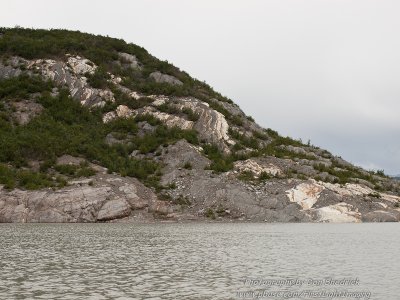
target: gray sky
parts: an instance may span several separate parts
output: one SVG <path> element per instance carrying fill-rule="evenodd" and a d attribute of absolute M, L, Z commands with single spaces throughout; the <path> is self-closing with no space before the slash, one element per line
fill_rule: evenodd
<path fill-rule="evenodd" d="M 9 0 L 0 0 L 0 26 L 20 26 L 38 28 L 63 28 L 118 37 L 142 46 L 158 58 L 167 60 L 200 80 L 204 80 L 218 91 L 234 100 L 248 114 L 253 116 L 261 126 L 272 128 L 285 135 L 311 142 L 368 169 L 383 169 L 389 174 L 400 174 L 400 121 L 398 117 L 400 110 L 400 1 L 378 0 L 241 0 L 143 0 L 83 1 L 37 0 L 33 1 Z"/>

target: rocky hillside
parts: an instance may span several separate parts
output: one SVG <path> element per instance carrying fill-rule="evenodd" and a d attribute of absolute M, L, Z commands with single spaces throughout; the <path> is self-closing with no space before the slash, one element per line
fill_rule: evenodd
<path fill-rule="evenodd" d="M 381 171 L 373 172 L 359 168 L 323 149 L 280 135 L 274 130 L 261 128 L 233 102 L 167 62 L 158 60 L 141 47 L 116 39 L 63 30 L 38 30 L 1 28 L 0 33 L 0 222 L 78 222 L 184 220 L 224 220 L 282 222 L 333 222 L 400 221 L 400 182 L 390 178 Z"/>

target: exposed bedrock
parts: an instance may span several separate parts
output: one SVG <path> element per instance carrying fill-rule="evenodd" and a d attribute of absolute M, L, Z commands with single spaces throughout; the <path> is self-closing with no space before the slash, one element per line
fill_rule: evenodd
<path fill-rule="evenodd" d="M 99 174 L 91 178 L 70 182 L 69 186 L 56 191 L 50 189 L 38 191 L 29 191 L 15 190 L 8 192 L 4 190 L 0 190 L 0 222 L 91 222 L 115 220 L 135 215 L 137 211 L 147 215 L 151 220 L 152 216 L 148 211 L 148 207 L 157 201 L 155 194 L 134 178 L 129 178 L 106 174 Z"/>

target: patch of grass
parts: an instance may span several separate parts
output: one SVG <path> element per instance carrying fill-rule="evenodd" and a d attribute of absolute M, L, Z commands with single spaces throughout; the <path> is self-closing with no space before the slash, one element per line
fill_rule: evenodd
<path fill-rule="evenodd" d="M 263 171 L 263 173 L 262 171 L 259 177 L 260 182 L 261 181 L 265 181 L 271 179 L 271 175 L 266 172 Z"/>
<path fill-rule="evenodd" d="M 76 177 L 88 177 L 96 175 L 96 171 L 91 168 L 85 167 L 81 167 L 75 174 Z"/>
<path fill-rule="evenodd" d="M 367 174 L 361 173 L 358 169 L 351 167 L 346 167 L 346 169 L 341 168 L 340 169 L 338 164 L 333 161 L 332 165 L 328 167 L 322 163 L 313 165 L 314 169 L 320 172 L 325 172 L 331 175 L 336 177 L 337 179 L 332 182 L 335 183 L 343 184 L 347 183 L 352 182 L 352 179 L 360 179 L 368 181 L 374 184 L 376 183 L 376 181 L 372 176 L 371 174 Z"/>
<path fill-rule="evenodd" d="M 247 119 L 252 122 L 255 122 L 254 118 L 251 116 L 246 116 Z"/>
<path fill-rule="evenodd" d="M 101 66 L 97 68 L 93 74 L 88 74 L 90 73 L 85 74 L 88 80 L 89 85 L 93 87 L 93 88 L 104 89 L 108 88 L 111 84 L 107 81 L 110 79 L 110 75 L 107 72 L 104 67 Z"/>
<path fill-rule="evenodd" d="M 171 195 L 168 194 L 164 192 L 160 192 L 159 194 L 158 192 L 158 199 L 160 199 L 162 201 L 168 201 L 168 202 L 172 201 L 172 199 Z"/>
<path fill-rule="evenodd" d="M 192 109 L 188 108 L 183 108 L 182 111 L 185 115 L 186 114 L 189 120 L 194 122 L 198 121 L 200 116 L 199 115 L 199 114 L 194 112 Z"/>
<path fill-rule="evenodd" d="M 38 93 L 51 92 L 51 89 L 55 86 L 49 81 L 44 81 L 41 77 L 37 76 L 30 76 L 23 74 L 21 76 L 4 80 L 0 80 L 0 97 L 1 101 L 17 98 L 29 98 L 32 93 Z"/>
<path fill-rule="evenodd" d="M 254 131 L 252 132 L 254 137 L 261 140 L 268 140 L 268 135 L 258 131 Z"/>
<path fill-rule="evenodd" d="M 182 130 L 177 127 L 169 128 L 164 125 L 158 125 L 155 131 L 152 133 L 147 134 L 143 136 L 137 136 L 131 139 L 130 141 L 133 149 L 137 149 L 144 154 L 154 152 L 159 146 L 167 144 L 171 144 L 179 140 L 184 139 L 188 141 L 189 143 L 197 145 L 198 143 L 197 132 L 194 130 Z"/>
<path fill-rule="evenodd" d="M 239 174 L 238 179 L 239 179 L 246 182 L 251 182 L 255 180 L 254 174 L 250 171 L 244 171 Z"/>
<path fill-rule="evenodd" d="M 175 115 L 179 114 L 182 111 L 175 106 L 167 103 L 163 103 L 162 105 L 157 106 L 157 109 L 162 112 Z"/>
<path fill-rule="evenodd" d="M 208 208 L 205 212 L 205 215 L 206 217 L 211 219 L 214 220 L 216 219 L 216 216 L 214 210 L 212 208 Z"/>
<path fill-rule="evenodd" d="M 170 183 L 167 187 L 167 189 L 171 189 L 172 190 L 177 188 L 176 184 L 177 183 L 174 182 Z"/>
<path fill-rule="evenodd" d="M 260 146 L 259 143 L 258 139 L 254 137 L 248 137 L 243 134 L 241 134 L 237 131 L 230 128 L 229 127 L 228 133 L 235 139 L 239 141 L 240 145 L 242 145 L 249 148 L 255 149 L 259 149 Z"/>
<path fill-rule="evenodd" d="M 173 203 L 178 205 L 185 206 L 189 206 L 191 205 L 191 201 L 187 198 L 189 197 L 184 197 L 183 195 L 179 195 L 179 197 L 177 197 L 177 198 L 173 200 Z"/>
<path fill-rule="evenodd" d="M 39 172 L 33 172 L 29 170 L 25 169 L 17 169 L 0 163 L 0 184 L 3 184 L 5 189 L 13 189 L 17 187 L 30 190 L 35 190 L 44 188 L 49 187 L 62 187 L 66 185 L 66 182 L 60 177 L 53 178 L 47 174 Z"/>
<path fill-rule="evenodd" d="M 191 170 L 193 168 L 191 163 L 190 162 L 186 162 L 183 166 L 183 168 L 188 169 L 186 170 Z"/>
<path fill-rule="evenodd" d="M 380 199 L 381 197 L 380 193 L 375 192 L 373 193 L 369 193 L 368 196 L 371 197 Z"/>
<path fill-rule="evenodd" d="M 241 117 L 237 115 L 235 115 L 231 116 L 230 118 L 228 118 L 232 123 L 233 124 L 237 126 L 243 126 L 243 121 Z"/>
<path fill-rule="evenodd" d="M 221 153 L 217 146 L 208 144 L 207 144 L 203 146 L 203 152 L 212 162 L 208 168 L 218 173 L 222 172 L 226 172 L 232 169 L 233 167 L 234 158 L 231 156 L 225 155 Z"/>

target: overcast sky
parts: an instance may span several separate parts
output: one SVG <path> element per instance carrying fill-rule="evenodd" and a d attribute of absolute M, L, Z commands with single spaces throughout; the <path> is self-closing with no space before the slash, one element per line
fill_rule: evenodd
<path fill-rule="evenodd" d="M 218 91 L 234 100 L 247 114 L 252 115 L 260 125 L 272 128 L 285 135 L 311 142 L 368 169 L 384 169 L 389 175 L 400 173 L 400 1 L 376 0 L 241 0 L 143 0 L 83 1 L 37 0 L 33 1 L 9 0 L 0 0 L 0 26 L 18 26 L 38 28 L 65 28 L 122 38 L 142 46 L 158 58 L 171 62 L 193 76 L 208 83 Z"/>

